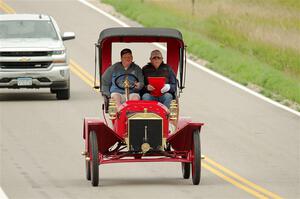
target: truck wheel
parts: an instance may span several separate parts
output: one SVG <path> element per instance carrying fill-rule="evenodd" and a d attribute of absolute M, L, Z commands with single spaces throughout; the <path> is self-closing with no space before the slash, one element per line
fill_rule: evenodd
<path fill-rule="evenodd" d="M 189 179 L 190 175 L 190 163 L 184 162 L 181 163 L 182 168 L 182 172 L 184 180 L 185 179 Z"/>
<path fill-rule="evenodd" d="M 70 98 L 70 88 L 66 89 L 60 90 L 56 90 L 56 98 L 59 100 L 66 100 Z"/>
<path fill-rule="evenodd" d="M 193 145 L 192 154 L 193 158 L 192 165 L 192 180 L 194 185 L 198 185 L 200 183 L 201 173 L 201 153 L 200 138 L 200 134 L 198 129 L 193 132 Z"/>
<path fill-rule="evenodd" d="M 50 91 L 52 94 L 56 94 L 56 90 L 54 90 L 51 88 L 50 87 Z"/>
<path fill-rule="evenodd" d="M 99 158 L 98 149 L 97 136 L 95 132 L 96 131 L 91 131 L 89 135 L 90 147 L 90 164 L 91 178 L 91 182 L 92 186 L 98 186 L 99 182 Z"/>

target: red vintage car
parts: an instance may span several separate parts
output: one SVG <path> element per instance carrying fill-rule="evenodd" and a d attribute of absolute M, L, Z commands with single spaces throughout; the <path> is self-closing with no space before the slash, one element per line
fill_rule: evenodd
<path fill-rule="evenodd" d="M 181 163 L 182 167 L 183 178 L 188 179 L 192 170 L 192 181 L 194 185 L 199 185 L 201 174 L 201 164 L 200 131 L 203 123 L 193 121 L 179 117 L 179 94 L 184 89 L 185 71 L 185 46 L 182 38 L 182 34 L 177 30 L 164 28 L 109 28 L 102 31 L 96 45 L 97 49 L 95 56 L 99 64 L 100 81 L 101 83 L 101 76 L 111 64 L 112 50 L 112 43 L 116 42 L 133 43 L 141 42 L 146 43 L 161 42 L 166 44 L 167 54 L 167 64 L 171 66 L 178 79 L 178 92 L 171 104 L 169 109 L 162 104 L 156 101 L 145 101 L 141 100 L 135 101 L 128 100 L 119 107 L 110 99 L 104 97 L 103 111 L 104 119 L 84 118 L 83 135 L 85 146 L 84 154 L 86 165 L 86 179 L 91 180 L 92 186 L 98 186 L 99 182 L 99 165 L 115 163 L 144 162 L 177 162 Z M 128 94 L 130 86 L 129 78 L 128 78 L 120 85 Z M 106 117 L 109 117 L 108 123 Z"/>

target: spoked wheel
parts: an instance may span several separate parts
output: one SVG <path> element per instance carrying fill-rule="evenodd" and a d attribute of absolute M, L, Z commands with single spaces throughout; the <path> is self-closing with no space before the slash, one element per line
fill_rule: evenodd
<path fill-rule="evenodd" d="M 98 148 L 97 137 L 95 132 L 93 131 L 91 131 L 89 136 L 90 146 L 90 158 L 91 158 L 89 162 L 90 164 L 91 182 L 92 186 L 98 186 L 99 182 L 99 163 Z"/>
<path fill-rule="evenodd" d="M 200 138 L 200 134 L 198 129 L 193 132 L 193 143 L 192 154 L 193 158 L 192 165 L 192 180 L 194 185 L 198 185 L 200 183 L 201 173 L 201 153 Z"/>
<path fill-rule="evenodd" d="M 190 175 L 190 163 L 184 162 L 181 163 L 182 168 L 182 172 L 184 180 L 185 179 L 189 179 Z"/>
<path fill-rule="evenodd" d="M 91 180 L 91 173 L 90 162 L 87 160 L 85 160 L 86 174 L 86 178 L 87 180 Z"/>

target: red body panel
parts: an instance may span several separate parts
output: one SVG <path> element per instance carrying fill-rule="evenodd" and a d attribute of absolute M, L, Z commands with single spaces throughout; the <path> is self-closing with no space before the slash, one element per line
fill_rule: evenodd
<path fill-rule="evenodd" d="M 89 134 L 91 131 L 95 131 L 97 135 L 98 147 L 99 152 L 102 154 L 106 153 L 110 147 L 114 145 L 117 141 L 122 142 L 124 139 L 117 134 L 102 121 L 99 119 L 85 118 L 84 121 L 83 137 L 85 141 L 85 142 L 86 151 L 89 151 L 89 141 L 88 143 Z"/>
<path fill-rule="evenodd" d="M 127 136 L 127 126 L 128 116 L 130 113 L 134 113 L 143 112 L 147 109 L 147 112 L 156 114 L 163 118 L 163 133 L 165 138 L 167 137 L 168 133 L 168 127 L 169 129 L 168 122 L 168 116 L 169 112 L 167 108 L 163 105 L 160 103 L 156 101 L 148 101 L 140 100 L 138 101 L 128 101 L 122 104 L 119 108 L 117 117 L 118 118 L 113 121 L 114 123 L 114 130 L 119 136 L 123 138 Z"/>

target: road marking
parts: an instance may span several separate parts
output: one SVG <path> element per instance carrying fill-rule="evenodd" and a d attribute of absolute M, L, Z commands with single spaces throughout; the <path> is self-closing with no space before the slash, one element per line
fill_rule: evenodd
<path fill-rule="evenodd" d="M 228 83 L 235 87 L 240 89 L 253 95 L 275 106 L 290 112 L 300 117 L 300 112 L 299 112 L 281 104 L 254 91 L 230 79 L 205 67 L 189 59 L 186 59 L 188 63 L 205 72 Z M 107 17 L 112 20 L 124 27 L 130 27 L 130 25 L 129 25 L 115 17 L 108 13 L 93 5 L 85 0 L 78 0 L 78 1 L 87 6 Z M 153 45 L 155 45 L 165 51 L 166 49 L 167 48 L 157 43 Z"/>
<path fill-rule="evenodd" d="M 5 193 L 1 187 L 0 188 L 0 199 L 8 199 L 7 195 Z"/>
<path fill-rule="evenodd" d="M 208 165 L 209 164 L 202 163 L 202 167 L 208 170 L 221 178 L 226 181 L 241 189 L 254 196 L 261 199 L 268 199 L 265 196 L 250 188 L 249 188 L 235 180 L 225 175 L 219 171 Z"/>
<path fill-rule="evenodd" d="M 202 167 L 208 170 L 221 178 L 226 181 L 241 189 L 257 198 L 266 199 L 264 198 L 268 198 L 262 194 L 264 194 L 271 197 L 272 198 L 281 199 L 281 197 L 257 185 L 242 177 L 226 168 L 205 156 L 204 162 L 205 161 L 208 163 L 202 162 Z M 94 78 L 86 71 L 72 59 L 70 59 L 70 68 L 73 73 L 74 73 L 87 84 L 91 87 L 93 88 L 94 87 L 93 80 Z M 0 8 L 1 8 L 6 12 L 8 12 L 15 13 L 14 9 L 13 9 L 6 4 L 0 0 Z M 221 172 L 214 168 L 212 166 L 214 166 L 220 170 L 223 171 Z M 1 190 L 4 194 L 4 196 L 6 196 L 4 192 L 3 192 L 1 186 L 0 193 L 1 195 Z M 249 186 L 248 187 L 242 184 L 243 183 Z M 260 191 L 262 193 L 260 193 L 256 191 Z M 227 176 L 224 174 L 231 175 Z M 236 178 L 234 179 L 229 176 Z M 84 0 L 80 0 L 78 1 L 82 1 Z M 213 165 L 211 166 L 209 164 Z"/>
<path fill-rule="evenodd" d="M 74 67 L 79 71 L 86 77 L 90 80 L 93 81 L 94 79 L 95 78 L 91 75 L 76 63 L 74 60 L 70 59 L 70 64 Z"/>
<path fill-rule="evenodd" d="M 72 65 L 72 64 L 68 65 L 70 66 L 70 70 L 75 74 L 82 80 L 91 87 L 92 87 L 94 86 L 92 81 L 84 76 L 81 72 L 76 69 L 77 68 Z"/>
<path fill-rule="evenodd" d="M 3 11 L 4 9 L 4 12 L 11 14 L 15 13 L 15 10 L 6 4 L 1 0 L 0 1 L 0 6 L 2 9 Z"/>
<path fill-rule="evenodd" d="M 211 165 L 212 165 L 228 175 L 243 183 L 264 194 L 272 198 L 277 199 L 281 199 L 281 197 L 280 196 L 269 191 L 259 186 L 244 178 L 232 171 L 231 171 L 220 164 L 214 161 L 206 156 L 205 157 L 204 161 L 205 161 Z"/>
<path fill-rule="evenodd" d="M 87 84 L 91 87 L 94 88 L 94 77 L 93 77 L 79 65 L 74 61 L 75 60 L 70 59 L 70 63 L 69 65 L 72 72 L 74 73 Z M 96 80 L 96 84 L 99 85 L 99 80 Z M 93 89 L 97 92 L 100 90 L 97 89 Z"/>

